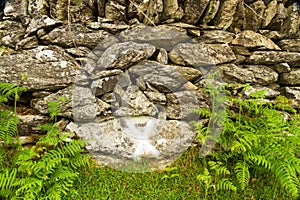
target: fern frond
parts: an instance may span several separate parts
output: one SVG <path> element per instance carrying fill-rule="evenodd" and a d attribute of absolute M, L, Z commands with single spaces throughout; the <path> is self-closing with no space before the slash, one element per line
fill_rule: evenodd
<path fill-rule="evenodd" d="M 229 191 L 227 190 L 236 191 L 237 189 L 237 188 L 229 179 L 225 178 L 224 178 L 219 181 L 218 182 L 216 186 L 216 189 L 219 190 L 225 190 Z"/>
<path fill-rule="evenodd" d="M 271 163 L 268 159 L 267 160 L 265 156 L 256 154 L 253 152 L 248 152 L 245 156 L 245 160 L 252 162 L 252 163 L 257 165 L 262 166 L 266 169 L 268 170 L 271 169 Z"/>
<path fill-rule="evenodd" d="M 298 176 L 297 178 L 297 174 L 295 169 L 286 162 L 284 161 L 280 162 L 277 162 L 273 165 L 271 170 L 275 172 L 274 173 L 285 190 L 289 192 L 293 197 L 297 197 L 300 191 L 300 181 Z"/>
<path fill-rule="evenodd" d="M 33 167 L 33 172 L 39 176 L 40 177 L 46 176 L 47 175 L 53 172 L 56 167 L 62 162 L 66 160 L 68 160 L 64 158 L 64 154 L 61 149 L 54 149 L 47 151 L 41 158 Z"/>
<path fill-rule="evenodd" d="M 245 162 L 237 162 L 235 166 L 235 172 L 237 180 L 238 181 L 240 185 L 242 190 L 244 190 L 244 188 L 248 185 L 250 177 L 250 175 L 247 163 Z"/>
<path fill-rule="evenodd" d="M 85 143 L 81 140 L 73 140 L 70 142 L 66 142 L 64 146 L 62 148 L 63 152 L 64 150 L 68 156 L 75 156 L 77 154 L 82 152 L 85 145 Z"/>
<path fill-rule="evenodd" d="M 18 117 L 12 112 L 7 110 L 4 110 L 0 111 L 0 141 L 11 142 L 15 140 L 16 139 L 12 138 L 18 136 L 18 129 L 17 125 L 19 121 Z"/>
<path fill-rule="evenodd" d="M 234 141 L 231 147 L 231 152 L 236 153 L 241 153 L 246 152 L 247 149 L 246 148 L 244 145 L 237 141 Z"/>
<path fill-rule="evenodd" d="M 15 192 L 16 197 L 20 197 L 32 199 L 36 199 L 36 198 L 41 190 L 43 185 L 43 181 L 39 179 L 31 177 L 24 177 L 26 178 L 19 179 L 13 184 L 16 186 L 18 186 L 18 188 Z"/>
<path fill-rule="evenodd" d="M 0 190 L 5 189 L 11 189 L 14 182 L 15 182 L 17 173 L 17 169 L 13 168 L 10 172 L 7 168 L 4 173 L 0 174 Z"/>
<path fill-rule="evenodd" d="M 17 101 L 19 98 L 21 93 L 27 90 L 26 89 L 26 88 L 18 86 L 19 85 L 8 83 L 0 82 L 0 92 L 1 96 L 0 101 L 0 106 L 3 103 L 7 102 L 9 98 L 14 97 Z"/>
<path fill-rule="evenodd" d="M 199 182 L 200 180 L 200 182 L 205 184 L 206 185 L 210 185 L 212 181 L 212 176 L 210 174 L 208 169 L 206 168 L 204 168 L 204 170 L 203 174 L 196 175 L 198 176 L 196 177 Z"/>
<path fill-rule="evenodd" d="M 222 162 L 209 161 L 208 163 L 210 167 L 211 170 L 214 170 L 216 175 L 218 176 L 222 176 L 230 174 L 230 172 L 225 166 L 224 167 Z"/>

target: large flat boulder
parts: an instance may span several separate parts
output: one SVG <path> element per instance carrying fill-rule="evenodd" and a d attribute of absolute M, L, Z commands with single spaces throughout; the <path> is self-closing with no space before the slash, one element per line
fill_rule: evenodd
<path fill-rule="evenodd" d="M 68 126 L 73 131 L 81 138 L 90 142 L 86 147 L 89 151 L 100 163 L 115 167 L 121 170 L 136 171 L 147 171 L 161 169 L 175 160 L 190 146 L 195 136 L 195 133 L 192 126 L 184 122 L 173 120 L 163 120 L 150 117 L 123 117 L 100 123 L 86 123 L 80 126 L 73 123 Z"/>
<path fill-rule="evenodd" d="M 65 52 L 62 48 L 55 46 L 37 46 L 39 47 L 29 50 L 24 50 L 16 54 L 5 55 L 1 56 L 0 63 L 0 82 L 8 82 L 17 84 L 21 83 L 21 85 L 31 90 L 56 90 L 67 87 L 72 84 L 75 76 L 80 67 L 80 66 L 75 60 L 75 59 Z M 25 75 L 26 79 L 21 78 Z"/>

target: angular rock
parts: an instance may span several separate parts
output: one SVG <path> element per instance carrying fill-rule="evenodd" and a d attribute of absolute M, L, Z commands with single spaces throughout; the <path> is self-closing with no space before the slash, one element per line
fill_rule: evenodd
<path fill-rule="evenodd" d="M 291 70 L 291 68 L 288 63 L 280 63 L 278 64 L 277 64 L 271 67 L 275 70 L 275 71 L 279 73 L 283 73 L 290 72 Z"/>
<path fill-rule="evenodd" d="M 164 8 L 163 13 L 163 19 L 166 20 L 170 19 L 175 20 L 179 20 L 183 17 L 184 13 L 182 8 L 180 6 L 179 8 L 178 1 L 176 0 L 164 0 L 163 5 Z"/>
<path fill-rule="evenodd" d="M 72 1 L 64 0 L 58 0 L 60 1 L 54 0 L 50 0 L 48 3 L 49 8 L 48 8 L 50 12 L 52 17 L 57 20 L 72 22 L 84 22 L 95 21 L 93 6 L 89 5 L 89 1 L 81 0 Z"/>
<path fill-rule="evenodd" d="M 202 24 L 206 24 L 210 22 L 214 18 L 217 13 L 219 9 L 220 4 L 220 0 L 210 0 L 208 5 L 207 5 L 206 9 L 201 18 L 201 22 Z"/>
<path fill-rule="evenodd" d="M 107 19 L 114 20 L 123 21 L 127 21 L 126 14 L 126 4 L 124 4 L 124 1 L 122 1 L 108 0 L 105 5 L 105 16 Z"/>
<path fill-rule="evenodd" d="M 293 101 L 292 104 L 294 107 L 299 108 L 300 104 L 300 87 L 282 87 L 281 90 L 282 94 Z"/>
<path fill-rule="evenodd" d="M 203 0 L 205 1 L 197 0 L 185 0 L 184 3 L 183 7 L 184 13 L 183 21 L 190 24 L 197 24 L 200 19 L 200 18 L 202 15 L 209 2 L 209 0 Z"/>
<path fill-rule="evenodd" d="M 199 109 L 199 104 L 196 93 L 193 91 L 179 91 L 181 92 L 170 93 L 166 95 L 168 100 L 166 112 L 169 119 L 174 119 L 178 120 L 191 121 L 197 119 L 198 115 L 195 113 L 194 109 Z"/>
<path fill-rule="evenodd" d="M 218 12 L 213 21 L 213 24 L 218 28 L 225 30 L 231 25 L 233 21 L 233 17 L 236 11 L 236 8 L 239 2 L 239 0 L 229 0 L 227 1 L 221 1 L 221 3 Z"/>
<path fill-rule="evenodd" d="M 131 27 L 123 22 L 117 23 L 118 22 L 112 23 L 96 22 L 92 22 L 87 25 L 88 28 L 97 29 L 95 30 L 103 29 L 109 32 L 114 34 L 119 32 L 123 30 L 129 29 Z"/>
<path fill-rule="evenodd" d="M 233 16 L 233 20 L 229 28 L 227 29 L 231 32 L 235 33 L 239 33 L 243 30 L 245 29 L 246 21 L 246 11 L 247 7 L 245 7 L 245 2 L 243 1 L 239 1 L 236 8 L 235 14 Z"/>
<path fill-rule="evenodd" d="M 166 50 L 162 48 L 161 48 L 158 53 L 156 59 L 159 63 L 164 64 L 168 64 L 168 54 Z"/>
<path fill-rule="evenodd" d="M 294 52 L 289 52 L 271 51 L 254 51 L 256 52 L 252 53 L 248 61 L 251 63 L 261 65 L 269 65 L 283 63 L 287 63 L 291 65 L 292 66 L 296 66 L 300 64 L 300 53 Z"/>
<path fill-rule="evenodd" d="M 288 73 L 282 73 L 280 77 L 280 82 L 281 84 L 292 85 L 300 85 L 300 69 L 295 69 L 290 72 Z"/>
<path fill-rule="evenodd" d="M 201 71 L 200 71 L 197 69 L 190 67 L 186 67 L 176 66 L 177 69 L 180 74 L 188 81 L 193 81 L 199 79 L 202 75 Z"/>
<path fill-rule="evenodd" d="M 256 33 L 250 30 L 246 30 L 236 35 L 236 37 L 232 42 L 233 45 L 237 45 L 244 46 L 248 48 L 252 48 L 264 50 L 268 49 L 271 50 L 280 50 L 280 49 L 273 41 L 266 37 L 258 33 Z"/>
<path fill-rule="evenodd" d="M 37 127 L 39 125 L 45 124 L 50 122 L 50 118 L 46 116 L 40 115 L 33 115 L 29 114 L 31 115 L 20 115 L 19 118 L 20 120 L 18 124 L 18 131 L 20 136 L 27 135 L 37 134 L 41 134 L 43 132 L 35 127 Z"/>
<path fill-rule="evenodd" d="M 247 90 L 242 93 L 247 97 L 250 97 L 251 95 L 252 94 L 259 91 L 266 91 L 265 96 L 265 98 L 274 98 L 280 95 L 280 92 L 267 87 L 257 86 L 252 86 Z"/>
<path fill-rule="evenodd" d="M 129 72 L 133 74 L 142 77 L 143 81 L 150 84 L 156 88 L 161 92 L 172 92 L 181 90 L 183 85 L 187 82 L 185 78 L 179 73 L 176 67 L 169 65 L 164 65 L 157 62 L 151 61 L 145 61 L 141 63 L 138 63 L 140 64 L 134 66 L 129 69 Z"/>
<path fill-rule="evenodd" d="M 201 31 L 196 29 L 188 29 L 188 33 L 194 36 L 200 37 L 199 36 L 201 35 Z"/>
<path fill-rule="evenodd" d="M 92 94 L 90 89 L 76 86 L 71 86 L 64 89 L 40 99 L 33 99 L 31 103 L 34 108 L 43 114 L 49 114 L 48 107 L 48 102 L 60 102 L 61 107 L 58 116 L 69 118 L 73 118 L 77 121 L 87 121 L 95 119 L 96 116 L 105 113 L 111 106 L 99 99 L 98 99 Z"/>
<path fill-rule="evenodd" d="M 251 30 L 255 32 L 257 32 L 259 29 L 264 18 L 262 17 L 264 13 L 266 7 L 263 1 L 261 0 L 259 0 L 249 5 L 245 4 L 247 8 L 246 9 L 246 23 L 244 29 L 247 30 Z"/>
<path fill-rule="evenodd" d="M 54 27 L 59 25 L 63 23 L 60 21 L 54 20 L 50 18 L 46 15 L 38 15 L 31 19 L 29 24 L 26 29 L 26 36 L 31 35 L 31 34 L 36 32 L 40 29 L 44 29 L 51 30 L 53 26 Z"/>
<path fill-rule="evenodd" d="M 229 46 L 230 45 L 224 44 L 202 44 L 184 43 L 180 43 L 182 44 L 178 44 L 169 54 L 169 57 L 172 62 L 179 65 L 190 65 L 196 67 L 206 66 L 209 65 L 214 65 L 229 62 L 235 60 L 236 58 L 233 52 Z"/>
<path fill-rule="evenodd" d="M 120 170 L 131 171 L 150 171 L 164 168 L 166 165 L 170 164 L 182 154 L 189 147 L 195 136 L 193 129 L 188 123 L 177 121 L 170 121 L 158 119 L 150 117 L 123 117 L 125 118 L 116 119 L 101 123 L 86 123 L 79 127 L 74 125 L 73 131 L 81 138 L 90 141 L 86 148 L 90 151 L 99 164 L 105 164 Z"/>
<path fill-rule="evenodd" d="M 294 3 L 293 5 L 289 6 L 287 10 L 288 12 L 288 17 L 283 21 L 283 25 L 280 28 L 280 33 L 284 35 L 287 38 L 295 38 L 299 39 L 300 35 L 300 28 L 299 30 L 300 25 L 299 8 L 298 9 Z"/>
<path fill-rule="evenodd" d="M 103 78 L 96 80 L 94 80 L 91 85 L 91 88 L 95 96 L 100 96 L 106 93 L 113 91 L 113 90 L 115 86 L 118 81 L 118 76 L 111 76 Z"/>
<path fill-rule="evenodd" d="M 105 15 L 105 0 L 96 0 L 97 8 L 98 12 L 98 16 L 100 17 L 104 17 Z"/>
<path fill-rule="evenodd" d="M 77 71 L 80 67 L 72 57 L 66 53 L 62 48 L 55 46 L 40 46 L 36 48 L 29 50 L 25 50 L 17 54 L 7 55 L 2 56 L 0 60 L 0 81 L 4 82 L 8 82 L 17 84 L 21 83 L 21 85 L 27 88 L 32 91 L 37 90 L 55 90 L 69 86 L 73 81 Z M 21 80 L 22 74 L 25 74 L 27 78 L 26 80 Z"/>
<path fill-rule="evenodd" d="M 44 36 L 41 38 L 41 42 L 45 44 L 55 44 L 64 47 L 71 47 L 82 46 L 87 47 L 91 49 L 95 48 L 99 43 L 102 44 L 104 39 L 110 38 L 111 34 L 103 30 L 91 30 L 80 24 L 71 24 L 69 25 L 65 25 L 55 29 L 48 34 Z M 108 43 L 106 47 L 110 46 L 111 44 L 115 41 L 111 41 L 113 42 L 109 44 Z"/>
<path fill-rule="evenodd" d="M 134 85 L 129 85 L 131 86 L 128 86 L 126 91 L 122 92 L 122 94 L 116 92 L 116 94 L 120 99 L 119 105 L 117 107 L 113 107 L 113 114 L 116 116 L 123 116 L 121 117 L 130 116 L 140 116 L 144 115 L 148 116 L 152 116 L 157 115 L 158 111 L 157 107 L 152 103 L 138 87 Z"/>
<path fill-rule="evenodd" d="M 18 42 L 15 47 L 16 50 L 23 49 L 32 49 L 38 47 L 38 40 L 36 36 L 31 36 L 33 37 L 27 37 L 24 39 Z"/>
<path fill-rule="evenodd" d="M 146 27 L 137 27 L 121 32 L 119 36 L 122 41 L 135 41 L 141 43 L 148 43 L 154 46 L 158 49 L 163 48 L 169 51 L 177 44 L 190 40 L 186 33 L 186 30 L 170 26 L 160 25 L 159 26 L 151 27 L 150 26 Z"/>
<path fill-rule="evenodd" d="M 234 34 L 226 31 L 216 30 L 213 30 L 209 31 L 202 31 L 202 35 L 199 37 L 195 39 L 201 43 L 211 44 L 220 43 L 229 43 L 233 40 Z"/>
<path fill-rule="evenodd" d="M 269 31 L 265 33 L 262 33 L 262 34 L 270 39 L 275 41 L 276 39 L 277 41 L 283 39 L 285 36 L 277 31 Z"/>
<path fill-rule="evenodd" d="M 285 39 L 280 41 L 279 40 L 278 44 L 282 50 L 288 51 L 291 52 L 299 52 L 300 50 L 300 39 Z"/>
<path fill-rule="evenodd" d="M 173 27 L 171 26 L 176 27 L 182 29 L 192 29 L 199 30 L 200 28 L 198 26 L 182 22 L 179 21 L 179 22 L 168 23 L 168 26 L 165 27 Z"/>
<path fill-rule="evenodd" d="M 46 15 L 47 13 L 46 5 L 47 3 L 43 1 L 37 0 L 28 0 L 28 5 L 27 10 L 28 8 L 28 14 L 32 17 L 38 16 L 41 15 Z"/>
<path fill-rule="evenodd" d="M 7 17 L 16 19 L 16 18 L 20 19 L 24 22 L 28 20 L 28 3 L 27 1 L 17 0 L 16 1 L 10 2 L 11 1 L 6 2 L 4 10 L 4 16 Z"/>
<path fill-rule="evenodd" d="M 149 44 L 141 44 L 133 42 L 125 42 L 123 43 L 118 43 L 113 45 L 105 51 L 99 59 L 97 63 L 97 68 L 98 70 L 105 69 L 123 69 L 127 68 L 152 56 L 155 51 L 155 47 Z"/>
<path fill-rule="evenodd" d="M 127 15 L 129 20 L 130 19 L 136 18 L 141 22 L 145 16 L 142 14 L 147 12 L 148 4 L 149 6 L 149 1 L 137 0 L 131 0 L 129 3 L 127 10 Z"/>
<path fill-rule="evenodd" d="M 284 21 L 288 16 L 289 14 L 287 9 L 284 4 L 285 3 L 281 3 L 278 1 L 277 5 L 277 9 L 275 17 L 273 18 L 268 26 L 268 30 L 269 29 L 273 31 L 280 31 L 280 30 L 284 23 Z"/>
<path fill-rule="evenodd" d="M 25 33 L 25 29 L 20 22 L 6 20 L 4 21 L 0 21 L 0 46 L 2 45 L 8 47 L 15 48 L 17 43 L 24 38 Z"/>
<path fill-rule="evenodd" d="M 246 57 L 241 55 L 236 55 L 236 60 L 233 61 L 233 63 L 238 65 L 239 64 L 244 63 L 246 61 Z"/>
<path fill-rule="evenodd" d="M 158 92 L 148 91 L 144 91 L 144 93 L 147 97 L 150 100 L 154 102 L 157 102 L 162 105 L 166 104 L 167 100 L 165 94 Z"/>
<path fill-rule="evenodd" d="M 148 9 L 147 7 L 146 16 L 148 17 L 144 17 L 143 22 L 144 24 L 153 25 L 158 24 L 160 22 L 163 11 L 163 0 L 149 0 Z"/>
<path fill-rule="evenodd" d="M 232 48 L 234 52 L 236 55 L 237 57 L 237 55 L 250 56 L 251 54 L 248 48 L 247 48 L 243 46 L 232 46 Z"/>
<path fill-rule="evenodd" d="M 277 0 L 273 0 L 271 1 L 266 5 L 266 9 L 265 9 L 263 17 L 264 19 L 262 23 L 262 28 L 265 28 L 270 24 L 271 20 L 275 17 L 277 10 Z"/>
<path fill-rule="evenodd" d="M 81 46 L 73 48 L 66 49 L 66 52 L 76 57 L 85 57 L 92 53 L 87 47 L 79 47 Z"/>
<path fill-rule="evenodd" d="M 233 64 L 226 64 L 228 65 L 223 65 L 219 66 L 219 68 L 222 72 L 223 74 L 223 78 L 222 76 L 223 81 L 231 83 L 250 83 L 254 84 L 267 85 L 276 82 L 278 78 L 278 74 L 274 71 L 268 67 L 260 65 L 243 65 L 239 67 Z"/>
<path fill-rule="evenodd" d="M 108 70 L 94 71 L 93 73 L 89 73 L 89 80 L 95 80 L 107 77 L 123 74 L 123 71 L 118 69 L 114 69 L 112 70 Z"/>

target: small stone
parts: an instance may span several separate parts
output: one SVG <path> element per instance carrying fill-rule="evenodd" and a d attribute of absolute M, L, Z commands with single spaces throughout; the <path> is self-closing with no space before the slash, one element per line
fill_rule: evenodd
<path fill-rule="evenodd" d="M 275 70 L 276 71 L 279 73 L 284 73 L 292 71 L 291 70 L 291 69 L 288 63 L 281 63 L 274 65 L 273 69 L 274 67 Z"/>
<path fill-rule="evenodd" d="M 99 59 L 97 63 L 97 69 L 124 69 L 129 67 L 136 63 L 143 61 L 152 56 L 155 51 L 155 47 L 149 44 L 143 44 L 132 42 L 124 42 L 122 43 L 118 43 L 113 45 L 104 52 Z"/>
<path fill-rule="evenodd" d="M 225 64 L 227 65 L 223 65 L 219 66 L 219 68 L 222 72 L 223 74 L 223 78 L 222 76 L 223 81 L 231 83 L 250 83 L 262 85 L 267 85 L 276 82 L 278 78 L 278 74 L 270 68 L 266 66 L 260 65 L 243 65 L 239 67 L 233 64 Z"/>
<path fill-rule="evenodd" d="M 255 93 L 255 92 L 264 90 L 266 91 L 265 96 L 265 98 L 272 98 L 276 97 L 280 95 L 280 92 L 267 87 L 256 86 L 252 86 L 247 90 L 242 93 L 247 97 L 251 97 L 251 94 Z"/>
<path fill-rule="evenodd" d="M 256 33 L 250 30 L 246 30 L 238 34 L 237 35 L 236 37 L 232 42 L 233 45 L 237 45 L 244 46 L 248 48 L 254 48 L 263 50 L 267 49 L 272 50 L 280 50 L 280 49 L 273 41 L 266 37 L 258 33 Z"/>
<path fill-rule="evenodd" d="M 168 64 L 168 54 L 166 50 L 162 48 L 159 50 L 157 57 L 156 58 L 156 59 L 159 63 L 164 64 Z"/>
<path fill-rule="evenodd" d="M 275 17 L 277 10 L 277 0 L 273 0 L 271 1 L 267 4 L 265 11 L 264 12 L 263 19 L 264 17 L 264 19 L 262 23 L 262 27 L 264 28 L 268 26 L 273 18 Z"/>
<path fill-rule="evenodd" d="M 299 65 L 300 61 L 300 53 L 296 52 L 291 52 L 271 51 L 256 51 L 254 52 L 253 52 L 248 60 L 251 63 L 261 65 L 259 64 L 268 65 L 272 65 L 282 63 L 287 63 L 291 65 L 291 66 L 295 66 Z"/>
<path fill-rule="evenodd" d="M 280 41 L 279 40 L 278 44 L 282 49 L 283 50 L 291 52 L 299 52 L 300 50 L 300 39 L 285 39 Z"/>
<path fill-rule="evenodd" d="M 185 1 L 184 2 L 183 8 L 184 12 L 183 21 L 190 24 L 197 24 L 204 11 L 207 6 L 209 2 L 209 0 L 187 0 Z"/>
<path fill-rule="evenodd" d="M 182 44 L 178 44 L 169 54 L 169 57 L 172 62 L 179 65 L 188 65 L 196 67 L 199 67 L 207 65 L 212 65 L 219 64 L 232 61 L 236 59 L 234 54 L 229 45 L 225 44 L 204 44 L 184 43 L 180 43 Z"/>
<path fill-rule="evenodd" d="M 202 43 L 210 44 L 219 43 L 229 43 L 233 40 L 234 34 L 226 31 L 218 30 L 213 30 L 209 31 L 202 31 L 202 35 L 200 37 L 196 38 L 196 40 Z"/>
<path fill-rule="evenodd" d="M 105 18 L 112 20 L 125 21 L 127 20 L 126 15 L 126 5 L 118 1 L 110 0 L 108 0 L 105 4 Z"/>
<path fill-rule="evenodd" d="M 233 21 L 233 17 L 236 11 L 237 6 L 239 2 L 239 0 L 229 0 L 225 1 L 221 1 L 221 3 L 219 9 L 219 10 L 213 21 L 213 23 L 217 28 L 225 30 L 231 25 Z"/>
<path fill-rule="evenodd" d="M 292 85 L 299 85 L 300 83 L 300 69 L 295 69 L 290 72 L 286 73 L 282 73 L 280 77 L 280 82 L 281 84 Z"/>

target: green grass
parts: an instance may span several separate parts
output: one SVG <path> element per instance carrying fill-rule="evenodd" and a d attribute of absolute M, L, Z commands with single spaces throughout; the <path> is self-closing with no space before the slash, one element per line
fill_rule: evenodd
<path fill-rule="evenodd" d="M 132 173 L 124 172 L 107 167 L 102 166 L 92 169 L 82 170 L 78 182 L 74 184 L 79 194 L 79 195 L 69 197 L 64 199 L 81 200 L 102 200 L 106 199 L 141 200 L 156 199 L 160 200 L 195 199 L 238 199 L 236 200 L 245 199 L 260 199 L 260 200 L 264 199 L 268 200 L 273 199 L 284 199 L 289 200 L 290 198 L 284 193 L 273 187 L 272 177 L 261 176 L 251 179 L 250 184 L 242 193 L 240 192 L 235 193 L 230 191 L 224 192 L 209 193 L 206 198 L 203 191 L 196 177 L 202 172 L 201 160 L 198 157 L 199 148 L 193 147 L 186 152 L 179 160 L 170 167 L 170 169 L 174 167 L 174 169 L 169 171 L 161 171 L 142 173 Z"/>

